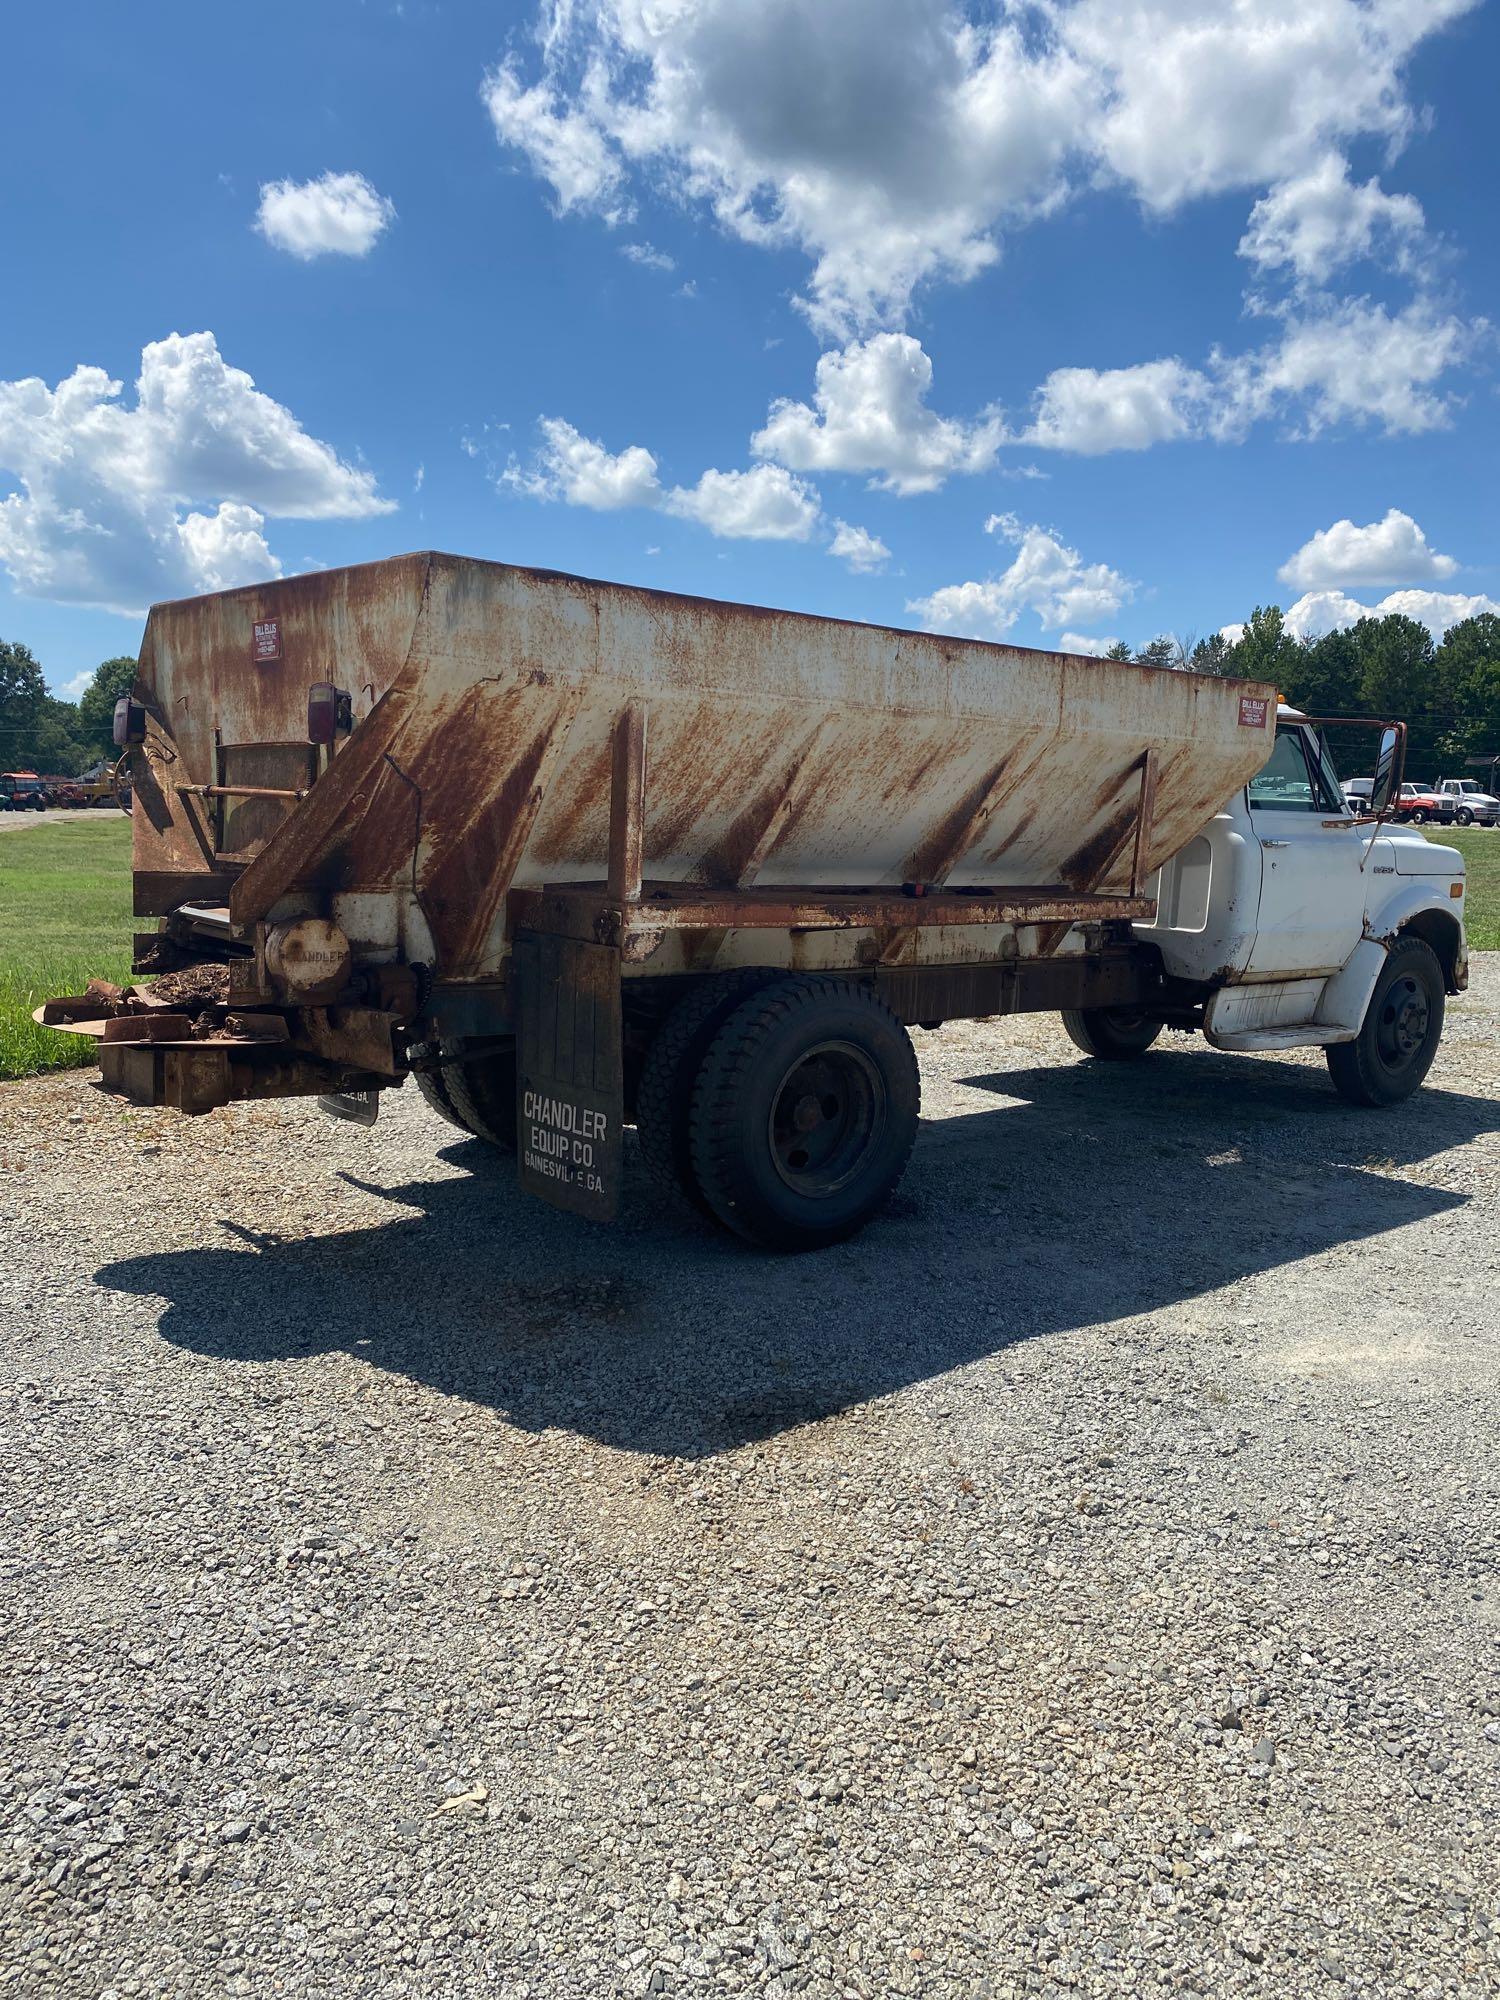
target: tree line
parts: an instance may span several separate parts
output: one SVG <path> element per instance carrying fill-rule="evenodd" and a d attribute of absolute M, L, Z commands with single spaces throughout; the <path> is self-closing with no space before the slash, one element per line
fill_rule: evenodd
<path fill-rule="evenodd" d="M 1137 652 L 1119 643 L 1105 656 L 1160 667 L 1270 682 L 1290 704 L 1316 717 L 1366 716 L 1408 724 L 1407 774 L 1427 782 L 1459 773 L 1468 757 L 1500 757 L 1500 616 L 1487 612 L 1452 625 L 1439 644 L 1427 626 L 1400 613 L 1368 618 L 1315 639 L 1299 639 L 1287 631 L 1279 607 L 1257 607 L 1237 640 L 1219 633 L 1197 640 L 1163 636 Z M 1369 762 L 1370 742 L 1351 735 L 1334 747 L 1347 776 Z"/>
<path fill-rule="evenodd" d="M 44 775 L 74 776 L 103 760 L 117 756 L 112 737 L 114 705 L 119 696 L 129 691 L 138 666 L 134 656 L 115 656 L 102 662 L 77 704 L 48 693 L 40 664 L 25 643 L 0 640 L 0 770 L 28 770 Z"/>

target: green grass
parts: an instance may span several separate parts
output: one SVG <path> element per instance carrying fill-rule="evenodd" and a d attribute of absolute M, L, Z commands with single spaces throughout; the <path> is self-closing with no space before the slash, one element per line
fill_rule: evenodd
<path fill-rule="evenodd" d="M 1500 950 L 1500 827 L 1491 829 L 1434 827 L 1427 831 L 1428 839 L 1457 848 L 1464 856 L 1466 870 L 1465 929 L 1470 950 Z"/>
<path fill-rule="evenodd" d="M 94 1061 L 93 1041 L 39 1028 L 30 1018 L 33 1007 L 55 995 L 81 992 L 91 977 L 128 981 L 134 920 L 131 915 L 130 822 L 124 814 L 100 812 L 98 818 L 0 829 L 0 1080 Z"/>

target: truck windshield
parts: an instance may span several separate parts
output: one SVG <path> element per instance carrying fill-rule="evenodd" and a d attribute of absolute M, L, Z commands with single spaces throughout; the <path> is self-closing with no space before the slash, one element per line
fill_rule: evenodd
<path fill-rule="evenodd" d="M 1271 757 L 1247 787 L 1251 809 L 1342 814 L 1346 810 L 1332 765 L 1321 742 L 1297 725 L 1279 726 Z"/>

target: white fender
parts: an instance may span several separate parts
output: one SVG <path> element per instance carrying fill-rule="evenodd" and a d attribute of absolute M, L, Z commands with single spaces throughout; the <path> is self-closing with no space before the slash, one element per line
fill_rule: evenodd
<path fill-rule="evenodd" d="M 1341 969 L 1327 981 L 1314 1017 L 1317 1024 L 1336 1030 L 1327 1040 L 1350 1041 L 1359 1033 L 1391 940 L 1419 913 L 1436 910 L 1458 919 L 1460 910 L 1446 896 L 1441 900 L 1433 894 L 1431 878 L 1416 878 L 1401 883 L 1382 906 L 1378 916 L 1367 919 L 1365 934 Z"/>

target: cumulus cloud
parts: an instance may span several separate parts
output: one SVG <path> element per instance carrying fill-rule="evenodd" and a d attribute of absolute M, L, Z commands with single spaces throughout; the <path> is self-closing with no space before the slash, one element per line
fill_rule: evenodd
<path fill-rule="evenodd" d="M 1201 196 L 1294 183 L 1361 136 L 1397 150 L 1414 123 L 1403 74 L 1414 47 L 1476 0 L 1181 0 L 1082 0 L 1025 11 L 983 7 L 971 0 L 686 0 L 543 0 L 534 81 L 513 60 L 486 78 L 484 92 L 497 135 L 551 185 L 560 210 L 587 209 L 618 219 L 631 178 L 710 210 L 724 229 L 754 244 L 798 247 L 813 264 L 805 304 L 816 324 L 841 334 L 899 322 L 924 279 L 967 279 L 996 261 L 1000 233 L 1049 212 L 1078 188 L 1112 180 L 1161 213 Z"/>
<path fill-rule="evenodd" d="M 1085 635 L 1065 630 L 1058 639 L 1058 650 L 1097 657 L 1101 657 L 1119 642 L 1115 636 L 1103 636 Z"/>
<path fill-rule="evenodd" d="M 250 375 L 224 362 L 212 333 L 170 336 L 143 349 L 133 405 L 123 401 L 123 384 L 96 367 L 80 367 L 52 388 L 36 377 L 0 383 L 0 463 L 20 484 L 0 504 L 0 562 L 25 594 L 135 614 L 153 600 L 223 588 L 279 574 L 279 564 L 262 534 L 265 518 L 363 518 L 390 511 L 370 472 L 342 461 L 332 447 L 307 433 L 290 411 L 256 388 Z"/>
<path fill-rule="evenodd" d="M 656 458 L 642 446 L 630 446 L 618 454 L 611 454 L 600 441 L 586 437 L 564 419 L 543 416 L 538 425 L 542 441 L 529 466 L 514 462 L 500 475 L 505 484 L 532 497 L 603 511 L 660 504 L 662 496 Z"/>
<path fill-rule="evenodd" d="M 1034 419 L 1020 441 L 1042 447 L 1091 454 L 1122 450 L 1138 450 L 1201 433 L 1212 404 L 1212 386 L 1203 374 L 1173 357 L 1117 369 L 1070 367 L 1053 370 L 1037 393 Z"/>
<path fill-rule="evenodd" d="M 994 639 L 1004 637 L 1025 611 L 1034 612 L 1045 629 L 1091 623 L 1114 614 L 1134 595 L 1135 584 L 1105 563 L 1088 564 L 1052 530 L 1022 523 L 1013 513 L 991 515 L 985 528 L 1016 548 L 1016 556 L 1000 575 L 942 587 L 928 596 L 908 601 L 907 609 L 921 618 L 926 629 Z"/>
<path fill-rule="evenodd" d="M 890 558 L 891 551 L 884 542 L 863 527 L 837 520 L 833 522 L 835 533 L 828 546 L 828 554 L 843 561 L 851 571 L 858 574 L 877 573 Z"/>
<path fill-rule="evenodd" d="M 1399 267 L 1406 268 L 1426 232 L 1422 205 L 1411 195 L 1385 193 L 1376 179 L 1357 185 L 1351 181 L 1346 160 L 1336 152 L 1328 152 L 1302 173 L 1278 184 L 1252 208 L 1248 226 L 1238 246 L 1239 254 L 1263 272 L 1290 271 L 1301 285 L 1324 285 L 1347 263 L 1382 254 Z"/>
<path fill-rule="evenodd" d="M 782 398 L 773 404 L 765 427 L 751 439 L 752 453 L 798 470 L 872 473 L 872 484 L 905 494 L 934 490 L 952 474 L 980 472 L 993 464 L 1004 431 L 999 418 L 990 412 L 971 422 L 938 416 L 927 405 L 933 366 L 918 340 L 906 334 L 884 333 L 823 354 L 817 364 L 812 404 Z"/>
<path fill-rule="evenodd" d="M 813 535 L 821 513 L 816 490 L 778 465 L 760 465 L 745 471 L 706 470 L 692 488 L 674 487 L 662 500 L 665 511 L 705 526 L 715 537 L 806 542 Z"/>
<path fill-rule="evenodd" d="M 1306 436 L 1340 422 L 1375 423 L 1391 434 L 1414 434 L 1445 427 L 1451 422 L 1452 398 L 1440 385 L 1451 369 L 1470 356 L 1489 330 L 1483 322 L 1467 323 L 1418 299 L 1396 313 L 1366 299 L 1347 300 L 1327 312 L 1288 316 L 1280 339 L 1269 347 L 1225 366 L 1222 426 L 1229 433 L 1256 419 L 1288 412 Z"/>
<path fill-rule="evenodd" d="M 329 173 L 302 183 L 286 180 L 262 184 L 255 227 L 272 245 L 305 262 L 329 254 L 365 257 L 397 214 L 393 202 L 380 194 L 362 173 Z"/>
<path fill-rule="evenodd" d="M 816 490 L 781 467 L 766 464 L 743 471 L 706 470 L 693 487 L 663 487 L 655 455 L 637 444 L 614 454 L 561 418 L 543 417 L 538 424 L 541 441 L 530 463 L 512 462 L 500 475 L 502 484 L 531 497 L 604 511 L 636 507 L 650 508 L 695 521 L 720 538 L 806 541 L 814 533 L 821 512 Z"/>
<path fill-rule="evenodd" d="M 1414 518 L 1392 507 L 1382 520 L 1359 526 L 1346 517 L 1315 533 L 1277 572 L 1281 580 L 1305 591 L 1320 591 L 1333 586 L 1441 581 L 1455 574 L 1459 566 L 1453 557 L 1434 551 Z"/>
<path fill-rule="evenodd" d="M 1413 588 L 1394 591 L 1374 604 L 1366 604 L 1337 589 L 1305 593 L 1286 611 L 1284 625 L 1297 638 L 1310 638 L 1353 625 L 1365 618 L 1401 614 L 1427 625 L 1439 641 L 1450 626 L 1482 613 L 1500 613 L 1500 603 L 1484 594 L 1445 593 Z"/>
<path fill-rule="evenodd" d="M 1189 439 L 1237 440 L 1257 423 L 1278 422 L 1292 434 L 1310 438 L 1337 424 L 1374 425 L 1390 435 L 1415 434 L 1448 426 L 1454 401 L 1444 379 L 1489 336 L 1485 322 L 1466 322 L 1419 299 L 1394 312 L 1365 298 L 1284 312 L 1275 338 L 1238 356 L 1216 352 L 1195 368 L 1174 357 L 1113 369 L 1072 367 L 1055 370 L 1039 387 L 1031 425 L 1015 435 L 1017 443 L 1094 455 Z"/>
<path fill-rule="evenodd" d="M 596 210 L 612 223 L 629 219 L 635 208 L 620 192 L 624 175 L 616 153 L 587 100 L 596 94 L 585 88 L 581 104 L 571 107 L 545 82 L 526 88 L 513 61 L 487 74 L 480 93 L 499 142 L 523 152 L 535 172 L 552 184 L 559 214 L 581 207 Z"/>

